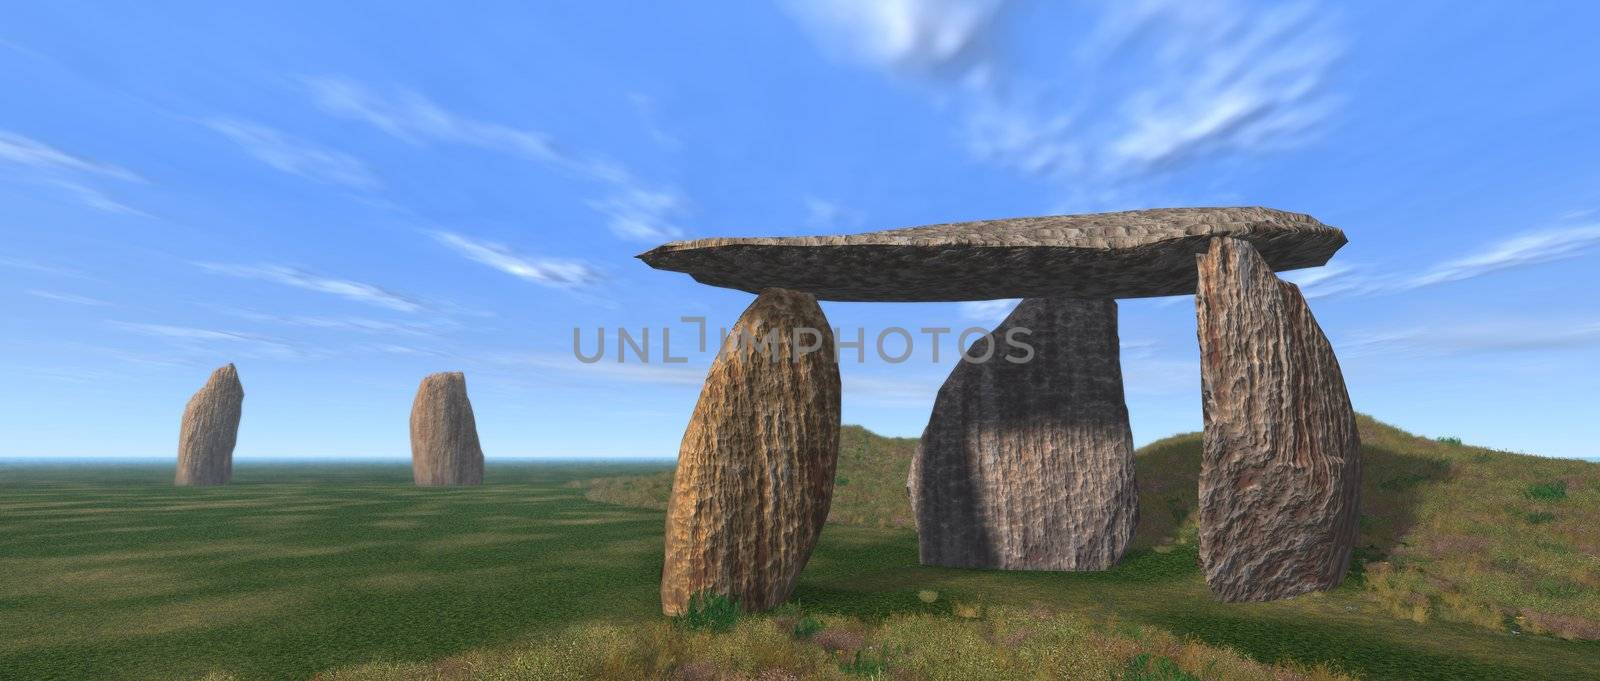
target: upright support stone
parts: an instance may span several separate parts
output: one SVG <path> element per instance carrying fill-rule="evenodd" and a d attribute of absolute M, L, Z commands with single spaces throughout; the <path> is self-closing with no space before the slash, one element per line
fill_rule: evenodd
<path fill-rule="evenodd" d="M 415 485 L 424 486 L 477 485 L 483 481 L 484 460 L 476 429 L 474 414 L 468 396 L 463 372 L 441 372 L 423 378 L 415 398 L 410 418 L 410 431 Z"/>
<path fill-rule="evenodd" d="M 665 557 L 661 586 L 662 611 L 669 616 L 683 614 L 693 596 L 706 593 L 732 597 L 747 611 L 766 610 L 787 600 L 827 518 L 833 486 L 840 430 L 840 381 L 831 329 L 813 295 L 780 289 L 764 290 L 740 317 L 712 365 L 681 445 L 666 522 Z"/>
<path fill-rule="evenodd" d="M 1357 528 L 1361 464 L 1356 423 L 1337 359 L 1296 286 L 1279 280 L 1250 244 L 1233 238 L 1213 238 L 1206 254 L 1198 256 L 1197 317 L 1202 366 L 1205 436 L 1199 487 L 1199 548 L 1208 586 L 1223 601 L 1267 601 L 1335 587 L 1346 574 Z"/>
<path fill-rule="evenodd" d="M 972 346 L 941 388 L 909 472 L 907 485 L 918 527 L 921 563 L 928 565 L 1025 570 L 1104 570 L 1119 562 L 1131 540 L 1138 512 L 1132 441 L 1120 370 L 1116 302 L 1108 299 L 1032 298 L 1023 301 L 992 333 Z"/>
<path fill-rule="evenodd" d="M 175 484 L 181 486 L 222 485 L 231 481 L 232 457 L 241 418 L 244 393 L 235 367 L 231 363 L 215 370 L 201 389 L 194 394 L 185 407 L 180 428 Z"/>

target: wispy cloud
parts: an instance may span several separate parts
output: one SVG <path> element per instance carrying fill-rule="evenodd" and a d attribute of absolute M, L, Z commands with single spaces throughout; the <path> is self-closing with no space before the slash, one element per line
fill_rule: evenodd
<path fill-rule="evenodd" d="M 1020 300 L 1016 299 L 1000 299 L 1002 300 L 972 301 L 958 303 L 962 317 L 972 321 L 992 324 L 997 324 L 1001 321 L 1016 307 Z"/>
<path fill-rule="evenodd" d="M 1306 140 L 1334 109 L 1335 98 L 1326 93 L 1330 69 L 1343 49 L 1325 10 L 1309 3 L 1292 3 L 1253 13 L 1231 3 L 1193 3 L 1180 0 L 1137 0 L 1099 5 L 1090 23 L 1071 35 L 1051 38 L 1078 48 L 1059 63 L 1061 71 L 1038 79 L 1018 72 L 1003 59 L 1005 1 L 904 0 L 867 3 L 837 1 L 788 3 L 792 10 L 829 51 L 931 87 L 938 99 L 957 110 L 970 151 L 977 157 L 1031 176 L 1065 182 L 1078 191 L 1105 191 L 1127 181 L 1229 156 L 1292 146 Z"/>
<path fill-rule="evenodd" d="M 259 356 L 286 358 L 297 358 L 305 355 L 289 344 L 273 339 L 249 333 L 184 326 L 120 321 L 110 321 L 112 326 L 143 335 L 168 339 L 187 346 L 201 346 L 219 342 L 237 346 L 243 351 Z"/>
<path fill-rule="evenodd" d="M 792 1 L 785 3 L 830 52 L 903 74 L 934 78 L 964 78 L 990 64 L 986 40 L 1004 3 L 1000 0 L 881 0 L 877 2 L 858 2 L 851 0 Z"/>
<path fill-rule="evenodd" d="M 380 187 L 381 183 L 363 161 L 344 153 L 322 148 L 267 127 L 230 119 L 211 119 L 203 122 L 206 126 L 235 142 L 260 161 L 280 171 L 324 183 L 336 184 L 362 190 L 372 190 Z"/>
<path fill-rule="evenodd" d="M 628 100 L 635 109 L 649 137 L 657 144 L 665 149 L 675 151 L 681 149 L 682 143 L 680 139 L 665 130 L 659 123 L 657 113 L 657 103 L 654 97 L 640 93 L 633 93 L 628 96 Z"/>
<path fill-rule="evenodd" d="M 0 130 L 0 161 L 23 169 L 29 173 L 29 179 L 65 190 L 84 205 L 101 211 L 148 217 L 146 213 L 113 198 L 89 183 L 93 179 L 109 179 L 130 182 L 145 182 L 142 177 L 117 165 L 100 162 L 65 152 L 37 140 L 12 132 Z"/>
<path fill-rule="evenodd" d="M 376 353 L 405 356 L 422 357 L 442 357 L 450 356 L 446 353 L 430 349 L 393 343 L 374 343 L 362 345 L 356 348 L 356 352 L 361 354 Z"/>
<path fill-rule="evenodd" d="M 642 189 L 635 187 L 621 187 L 618 192 L 603 199 L 590 201 L 589 206 L 607 217 L 610 230 L 620 237 L 634 241 L 651 242 L 676 238 L 682 235 L 682 230 L 673 224 L 672 217 L 684 212 L 684 199 L 674 191 L 659 191 Z"/>
<path fill-rule="evenodd" d="M 357 332 L 371 334 L 388 334 L 419 337 L 431 337 L 457 326 L 456 322 L 442 318 L 431 319 L 426 321 L 390 321 L 358 317 L 284 316 L 220 306 L 215 306 L 219 312 L 255 322 L 307 328 Z"/>
<path fill-rule="evenodd" d="M 634 361 L 633 355 L 628 355 L 629 362 L 616 362 L 614 354 L 594 363 L 585 363 L 570 355 L 538 355 L 523 354 L 492 357 L 491 361 L 514 368 L 528 368 L 559 371 L 600 380 L 687 386 L 699 386 L 705 381 L 706 367 L 680 363 L 668 364 L 656 362 L 649 363 Z"/>
<path fill-rule="evenodd" d="M 1401 288 L 1416 288 L 1475 277 L 1502 270 L 1577 256 L 1600 244 L 1600 224 L 1579 227 L 1551 230 L 1525 234 L 1492 244 L 1482 251 L 1442 263 L 1402 283 Z"/>
<path fill-rule="evenodd" d="M 64 170 L 104 176 L 125 181 L 143 181 L 139 176 L 128 170 L 115 165 L 95 161 L 70 154 L 28 137 L 0 129 L 0 160 L 37 169 Z"/>
<path fill-rule="evenodd" d="M 1328 71 L 1343 49 L 1326 20 L 1327 10 L 1306 2 L 1281 4 L 1255 12 L 1225 5 L 1165 0 L 1150 2 L 1118 3 L 1091 46 L 1099 54 L 1137 54 L 1150 47 L 1148 68 L 1156 78 L 1126 98 L 1122 105 L 1130 124 L 1108 140 L 1109 159 L 1134 172 L 1164 169 L 1214 152 L 1253 151 L 1292 142 L 1326 118 L 1334 102 L 1324 92 Z"/>
<path fill-rule="evenodd" d="M 862 223 L 863 219 L 861 212 L 837 202 L 807 195 L 804 199 L 807 225 L 813 229 L 830 232 L 856 228 Z"/>
<path fill-rule="evenodd" d="M 195 263 L 207 272 L 240 278 L 261 280 L 307 290 L 339 296 L 347 299 L 403 312 L 417 312 L 424 309 L 423 305 L 411 299 L 371 284 L 321 276 L 290 267 L 279 265 L 240 265 L 205 263 Z"/>
<path fill-rule="evenodd" d="M 1438 263 L 1419 273 L 1409 274 L 1374 274 L 1370 266 L 1355 264 L 1331 264 L 1318 268 L 1285 273 L 1284 278 L 1296 283 L 1308 298 L 1342 295 L 1371 295 L 1409 291 L 1477 277 L 1510 269 L 1580 256 L 1600 247 L 1600 225 L 1586 225 L 1525 233 L 1492 243 L 1473 253 Z"/>
<path fill-rule="evenodd" d="M 42 299 L 84 306 L 101 307 L 111 306 L 111 303 L 90 297 L 67 293 L 44 290 L 29 290 L 25 293 Z"/>
<path fill-rule="evenodd" d="M 1320 267 L 1293 271 L 1281 274 L 1282 278 L 1298 286 L 1303 296 L 1310 299 L 1365 291 L 1372 285 L 1362 266 L 1339 263 L 1330 263 Z"/>
<path fill-rule="evenodd" d="M 49 183 L 61 188 L 74 196 L 83 204 L 89 207 L 106 212 L 140 216 L 145 217 L 151 217 L 148 213 L 113 198 L 100 190 L 80 182 L 63 179 L 52 179 Z"/>
<path fill-rule="evenodd" d="M 332 115 L 364 122 L 386 133 L 413 144 L 440 143 L 457 144 L 510 155 L 545 164 L 574 177 L 604 186 L 606 195 L 588 204 L 608 218 L 608 227 L 621 238 L 643 241 L 656 241 L 678 237 L 683 232 L 676 224 L 688 201 L 674 188 L 645 182 L 621 164 L 603 156 L 567 149 L 543 132 L 475 119 L 449 110 L 415 92 L 379 93 L 359 83 L 339 78 L 324 77 L 305 80 L 317 105 Z"/>
<path fill-rule="evenodd" d="M 454 232 L 437 231 L 432 233 L 436 240 L 472 260 L 526 280 L 555 287 L 573 287 L 586 285 L 599 279 L 599 273 L 591 266 L 581 261 L 523 257 L 504 245 L 475 239 Z"/>
<path fill-rule="evenodd" d="M 9 256 L 0 256 L 0 266 L 17 269 L 54 275 L 81 278 L 88 278 L 84 273 L 76 269 L 45 263 L 38 262 L 34 260 Z"/>
<path fill-rule="evenodd" d="M 1341 352 L 1348 348 L 1351 356 L 1388 354 L 1409 355 L 1448 355 L 1546 350 L 1600 345 L 1600 322 L 1575 322 L 1568 320 L 1497 320 L 1453 326 L 1434 326 L 1354 334 L 1340 343 Z"/>

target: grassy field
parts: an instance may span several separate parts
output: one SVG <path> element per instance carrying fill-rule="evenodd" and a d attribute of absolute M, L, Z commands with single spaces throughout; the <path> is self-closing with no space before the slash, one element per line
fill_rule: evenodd
<path fill-rule="evenodd" d="M 653 482 L 585 484 L 596 477 L 663 479 L 666 474 L 637 466 L 491 464 L 486 486 L 462 489 L 416 489 L 401 465 L 240 465 L 233 486 L 205 489 L 170 487 L 170 466 L 0 467 L 0 678 L 65 679 L 303 678 L 339 669 L 331 678 L 469 678 L 489 664 L 545 659 L 552 648 L 580 655 L 598 637 L 630 641 L 620 654 L 638 663 L 638 646 L 673 645 L 712 656 L 772 627 L 773 618 L 753 618 L 726 634 L 685 633 L 659 619 L 657 595 L 663 520 L 658 510 L 597 503 L 584 495 L 627 488 L 640 498 Z M 928 655 L 945 646 L 1006 645 L 1013 661 L 1032 645 L 1026 636 L 1010 646 L 1010 625 L 1032 630 L 1041 642 L 1099 636 L 1123 678 L 1215 678 L 1230 664 L 1250 664 L 1212 646 L 1230 647 L 1258 661 L 1332 666 L 1363 678 L 1506 679 L 1600 678 L 1600 644 L 1498 630 L 1436 616 L 1403 619 L 1361 579 L 1330 594 L 1266 604 L 1226 605 L 1211 601 L 1200 578 L 1185 517 L 1193 494 L 1184 439 L 1158 443 L 1139 458 L 1146 503 L 1139 548 L 1115 571 L 1077 574 L 1009 573 L 918 567 L 914 531 L 896 525 L 891 491 L 903 484 L 903 463 L 892 460 L 907 444 L 852 430 L 842 458 L 871 466 L 842 465 L 838 520 L 825 531 L 784 618 L 813 618 L 877 644 L 923 641 Z M 1521 521 L 1522 532 L 1481 533 L 1498 547 L 1570 542 L 1517 560 L 1533 587 L 1495 598 L 1550 598 L 1543 612 L 1595 597 L 1587 583 L 1539 592 L 1543 572 L 1592 561 L 1581 526 L 1568 540 L 1566 522 L 1594 521 L 1594 468 L 1568 472 L 1563 466 L 1437 443 L 1437 456 L 1406 455 L 1372 467 L 1367 549 L 1398 575 L 1484 559 L 1495 570 L 1497 548 L 1456 553 L 1404 541 L 1422 531 L 1474 533 L 1474 523 Z M 1429 498 L 1431 488 L 1476 476 L 1462 466 L 1487 465 L 1478 487 L 1507 490 L 1505 496 L 1464 502 L 1502 514 L 1440 520 L 1456 501 Z M 1210 658 L 1213 673 L 1179 676 L 1127 666 L 1168 659 L 1193 665 Z M 1074 623 L 1015 624 L 1037 610 Z M 1468 578 L 1459 584 L 1418 586 L 1446 590 L 1476 594 Z M 1374 432 L 1368 449 L 1390 447 Z M 897 664 L 924 664 L 908 652 Z M 819 643 L 791 653 L 814 656 Z"/>
<path fill-rule="evenodd" d="M 1587 640 L 1600 640 L 1600 466 L 1590 462 L 1541 458 L 1418 437 L 1364 416 L 1359 419 L 1364 458 L 1363 505 L 1356 567 L 1370 597 L 1392 615 L 1421 622 L 1436 619 L 1467 623 L 1506 633 L 1532 633 Z M 880 437 L 856 426 L 843 432 L 833 523 L 882 527 L 912 527 L 903 479 L 917 441 Z M 1141 449 L 1136 457 L 1142 507 L 1134 546 L 1167 550 L 1191 534 L 1202 445 L 1199 433 L 1160 440 Z M 670 470 L 649 475 L 606 478 L 582 482 L 590 499 L 645 508 L 664 508 L 671 483 Z"/>

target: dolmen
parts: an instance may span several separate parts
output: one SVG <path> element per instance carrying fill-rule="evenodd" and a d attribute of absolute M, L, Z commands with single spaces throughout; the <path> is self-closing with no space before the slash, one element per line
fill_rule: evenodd
<path fill-rule="evenodd" d="M 180 428 L 175 484 L 179 486 L 225 485 L 231 481 L 233 452 L 241 419 L 244 393 L 235 365 L 230 363 L 213 371 L 204 386 L 191 397 L 183 412 Z"/>
<path fill-rule="evenodd" d="M 908 474 L 907 488 L 917 525 L 921 563 L 940 566 L 1019 570 L 1104 570 L 1117 564 L 1131 543 L 1138 512 L 1132 441 L 1120 370 L 1116 299 L 1195 294 L 1205 425 L 1197 518 L 1201 561 L 1210 591 L 1223 601 L 1266 601 L 1332 588 L 1343 580 L 1355 538 L 1361 466 L 1354 416 L 1337 360 L 1299 291 L 1274 272 L 1324 265 L 1347 240 L 1342 231 L 1306 215 L 1258 207 L 1165 209 L 953 223 L 840 236 L 701 239 L 668 243 L 638 256 L 654 268 L 688 273 L 699 282 L 758 294 L 715 360 L 683 441 L 668 516 L 661 603 L 666 614 L 681 614 L 695 594 L 712 593 L 735 598 L 748 610 L 767 609 L 787 599 L 826 518 L 837 451 L 840 397 L 833 334 L 816 300 L 909 302 L 1024 299 L 1004 322 L 971 346 L 941 388 Z M 1001 339 L 1016 331 L 1028 332 L 1025 357 L 995 350 Z"/>
<path fill-rule="evenodd" d="M 428 375 L 421 382 L 413 404 L 410 419 L 410 436 L 414 482 L 417 486 L 454 486 L 483 484 L 484 459 L 477 432 L 474 414 L 467 393 L 464 374 L 460 372 L 442 372 Z"/>

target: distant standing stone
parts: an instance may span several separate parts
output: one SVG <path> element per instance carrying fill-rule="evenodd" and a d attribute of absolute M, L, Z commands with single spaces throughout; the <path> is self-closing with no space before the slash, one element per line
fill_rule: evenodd
<path fill-rule="evenodd" d="M 736 599 L 745 611 L 767 610 L 787 600 L 814 547 L 830 507 L 839 443 L 840 419 L 840 381 L 831 330 L 814 296 L 773 288 L 762 292 L 738 320 L 710 370 L 682 442 L 666 521 L 665 558 L 661 586 L 662 611 L 669 616 L 682 614 L 694 594 L 711 593 Z"/>
<path fill-rule="evenodd" d="M 1198 257 L 1199 285 L 1196 297 L 1205 425 L 1204 448 L 1199 487 L 1199 548 L 1208 586 L 1223 601 L 1267 601 L 1334 587 L 1342 581 L 1350 559 L 1357 529 L 1361 464 L 1356 423 L 1337 359 L 1296 286 L 1279 280 L 1250 244 L 1233 238 L 1213 238 L 1206 254 Z"/>
<path fill-rule="evenodd" d="M 204 386 L 192 396 L 185 408 L 181 423 L 175 484 L 182 486 L 220 485 L 231 481 L 232 457 L 241 418 L 244 393 L 235 366 L 230 363 L 214 371 Z"/>
<path fill-rule="evenodd" d="M 460 372 L 441 372 L 423 378 L 413 405 L 410 420 L 414 481 L 419 486 L 476 485 L 482 484 L 484 460 L 476 429 L 474 414 L 467 393 L 464 374 Z"/>
<path fill-rule="evenodd" d="M 986 362 L 960 361 L 940 390 L 908 475 L 908 490 L 917 524 L 923 565 L 1020 570 L 1104 570 L 1118 563 L 1132 539 L 1138 511 L 1132 441 L 1120 369 L 1116 302 L 1108 299 L 1032 298 L 1023 301 L 994 331 L 967 351 L 970 359 L 989 355 Z M 1031 353 L 1007 344 L 1012 332 L 1024 330 L 1016 339 L 1031 346 Z"/>

